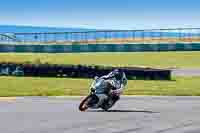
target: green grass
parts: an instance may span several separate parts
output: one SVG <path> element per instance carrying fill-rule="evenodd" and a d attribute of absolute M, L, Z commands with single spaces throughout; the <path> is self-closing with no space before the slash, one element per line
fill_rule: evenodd
<path fill-rule="evenodd" d="M 0 62 L 28 62 L 37 63 L 39 62 L 44 63 L 65 64 L 87 64 L 92 65 L 97 64 L 95 65 L 124 66 L 144 66 L 148 67 L 167 68 L 171 67 L 186 68 L 200 68 L 200 52 L 134 52 L 132 53 L 77 53 L 69 54 L 71 53 L 61 54 L 39 54 L 33 53 L 35 54 L 27 53 L 1 53 L 0 56 Z"/>
<path fill-rule="evenodd" d="M 52 96 L 75 95 L 87 95 L 89 91 L 89 86 L 92 81 L 93 80 L 85 79 L 80 79 L 52 78 L 43 78 L 21 77 L 0 77 L 0 96 Z M 176 77 L 174 81 L 150 81 L 134 80 L 128 81 L 128 85 L 124 93 L 126 95 L 156 95 L 183 96 L 181 95 L 188 96 L 200 96 L 200 86 L 198 85 L 200 80 L 200 77 Z"/>
<path fill-rule="evenodd" d="M 22 53 L 18 54 L 14 53 L 0 53 L 0 62 L 14 62 L 21 63 L 26 62 L 37 63 L 42 62 L 40 63 L 61 64 L 77 64 L 98 65 L 121 66 L 143 66 L 150 67 L 167 68 L 171 67 L 186 68 L 200 68 L 200 52 L 138 52 L 134 53 L 77 53 L 69 54 L 71 53 L 63 54 L 40 54 Z M 0 96 L 51 96 L 74 95 L 87 95 L 89 92 L 89 86 L 92 80 L 86 79 L 46 78 L 19 77 L 18 77 L 0 77 Z M 127 88 L 124 94 L 129 95 L 173 95 L 200 96 L 200 88 L 198 84 L 200 80 L 200 77 L 176 77 L 175 81 L 151 81 L 133 80 L 128 82 Z"/>

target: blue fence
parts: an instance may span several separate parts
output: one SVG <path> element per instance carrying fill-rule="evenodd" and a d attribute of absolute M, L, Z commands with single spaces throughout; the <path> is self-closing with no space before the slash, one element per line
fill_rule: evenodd
<path fill-rule="evenodd" d="M 97 44 L 77 45 L 13 45 L 1 44 L 0 47 L 0 52 L 23 52 L 42 53 L 64 53 L 83 52 L 136 52 L 155 51 L 200 51 L 200 43 L 193 43 L 189 44 L 180 43 L 176 44 L 101 44 Z"/>
<path fill-rule="evenodd" d="M 22 44 L 26 44 L 28 43 L 33 44 L 34 43 L 40 44 L 44 43 L 47 44 L 51 43 L 56 44 L 71 44 L 75 43 L 82 44 L 91 44 L 91 43 L 95 44 L 110 43 L 114 44 L 119 43 L 123 44 L 126 43 L 140 43 L 144 44 L 150 42 L 155 43 L 167 43 L 176 42 L 180 43 L 184 42 L 191 43 L 195 42 L 196 43 L 200 42 L 200 28 L 178 28 L 174 29 L 159 29 L 137 30 L 99 30 L 80 32 L 58 32 L 36 33 L 9 33 L 5 34 L 5 33 L 0 34 L 0 43 L 9 43 L 14 42 Z"/>

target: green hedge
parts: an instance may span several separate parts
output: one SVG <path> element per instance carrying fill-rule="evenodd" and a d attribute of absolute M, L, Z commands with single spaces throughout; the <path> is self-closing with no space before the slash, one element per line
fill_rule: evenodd
<path fill-rule="evenodd" d="M 0 63 L 0 75 L 6 75 L 11 76 L 9 75 L 20 76 L 43 77 L 63 77 L 84 78 L 93 78 L 96 76 L 102 76 L 107 74 L 113 70 L 117 68 L 115 67 L 93 66 L 77 65 L 66 65 L 46 64 L 26 64 L 6 63 Z M 170 70 L 166 70 L 145 68 L 137 68 L 129 67 L 125 68 L 118 68 L 121 69 L 125 72 L 128 79 L 132 79 L 153 80 L 170 80 L 171 78 L 171 72 Z"/>

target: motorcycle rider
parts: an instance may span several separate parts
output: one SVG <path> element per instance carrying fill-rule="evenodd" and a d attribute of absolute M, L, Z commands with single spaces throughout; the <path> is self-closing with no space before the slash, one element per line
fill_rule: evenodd
<path fill-rule="evenodd" d="M 127 84 L 127 79 L 125 73 L 120 69 L 115 69 L 115 70 L 111 72 L 107 75 L 100 77 L 101 78 L 108 81 L 112 87 L 110 88 L 112 88 L 109 94 L 99 94 L 97 95 L 99 99 L 97 107 L 98 105 L 102 105 L 102 103 L 106 102 L 107 104 L 105 105 L 107 109 L 111 107 L 120 99 L 120 95 L 121 95 L 124 89 Z"/>

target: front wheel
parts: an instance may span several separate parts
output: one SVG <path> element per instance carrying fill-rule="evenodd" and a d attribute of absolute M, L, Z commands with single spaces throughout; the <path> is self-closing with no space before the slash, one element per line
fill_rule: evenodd
<path fill-rule="evenodd" d="M 79 110 L 82 111 L 86 111 L 88 108 L 88 104 L 91 99 L 91 96 L 87 96 L 87 97 L 83 99 L 79 106 Z"/>

